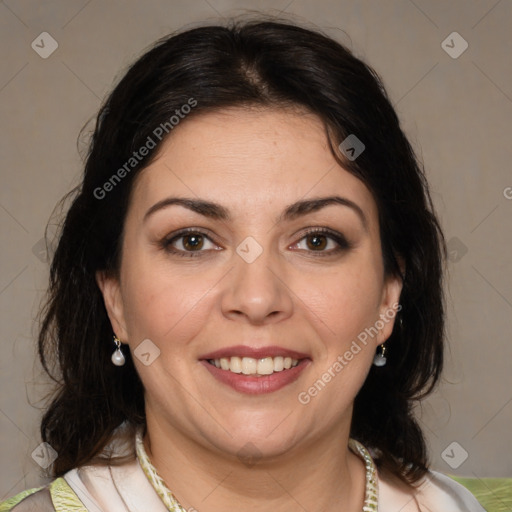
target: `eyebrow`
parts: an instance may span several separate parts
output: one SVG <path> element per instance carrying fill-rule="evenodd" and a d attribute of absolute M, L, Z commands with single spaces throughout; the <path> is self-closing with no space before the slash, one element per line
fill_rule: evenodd
<path fill-rule="evenodd" d="M 277 218 L 276 223 L 293 220 L 304 215 L 317 211 L 330 205 L 336 204 L 350 208 L 357 214 L 366 230 L 368 229 L 368 221 L 361 207 L 354 202 L 346 198 L 339 196 L 324 197 L 298 201 L 287 206 L 280 216 Z M 186 208 L 196 213 L 215 220 L 230 221 L 232 217 L 228 209 L 221 205 L 210 201 L 199 199 L 179 197 L 168 197 L 158 202 L 151 206 L 144 216 L 143 221 L 156 212 L 172 205 L 178 205 Z"/>

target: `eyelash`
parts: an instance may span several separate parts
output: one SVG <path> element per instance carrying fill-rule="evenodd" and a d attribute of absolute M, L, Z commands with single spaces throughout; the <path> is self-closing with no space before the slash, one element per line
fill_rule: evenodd
<path fill-rule="evenodd" d="M 348 242 L 344 236 L 336 232 L 326 228 L 310 228 L 304 232 L 299 241 L 293 244 L 294 245 L 311 235 L 320 235 L 328 237 L 338 244 L 337 248 L 326 251 L 318 251 L 310 250 L 306 252 L 317 253 L 314 255 L 321 257 L 325 257 L 334 255 L 352 248 L 352 244 Z M 213 242 L 206 232 L 193 228 L 186 228 L 162 240 L 160 244 L 163 249 L 172 254 L 181 257 L 201 257 L 205 250 L 193 251 L 185 251 L 176 249 L 172 247 L 172 243 L 187 235 L 194 234 L 202 236 Z"/>

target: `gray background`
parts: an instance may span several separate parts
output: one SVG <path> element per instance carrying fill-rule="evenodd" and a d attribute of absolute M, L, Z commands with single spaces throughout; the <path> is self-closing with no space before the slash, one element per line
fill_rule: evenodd
<path fill-rule="evenodd" d="M 510 125 L 512 110 L 512 75 L 511 44 L 512 2 L 505 0 L 453 1 L 401 0 L 374 1 L 286 0 L 258 1 L 203 0 L 141 1 L 58 0 L 43 2 L 32 0 L 0 1 L 0 109 L 2 121 L 0 139 L 1 169 L 0 216 L 1 238 L 0 309 L 1 320 L 0 399 L 0 499 L 40 483 L 40 469 L 31 455 L 38 445 L 38 420 L 44 403 L 40 400 L 49 389 L 35 360 L 35 314 L 46 284 L 48 266 L 40 245 L 46 223 L 57 201 L 80 179 L 81 163 L 76 140 L 81 127 L 95 115 L 101 101 L 128 64 L 156 39 L 176 29 L 256 9 L 307 22 L 348 45 L 381 74 L 410 139 L 424 162 L 450 249 L 448 290 L 449 352 L 444 380 L 437 392 L 417 409 L 428 439 L 434 468 L 449 473 L 475 477 L 512 477 L 511 431 L 512 399 L 512 279 L 510 218 L 512 213 L 512 187 Z M 41 32 L 47 32 L 58 42 L 58 49 L 44 60 L 30 45 L 33 41 L 43 47 Z M 444 50 L 459 53 L 464 41 L 447 36 L 456 30 L 470 46 L 455 59 Z M 44 41 L 45 52 L 50 48 L 48 38 Z"/>

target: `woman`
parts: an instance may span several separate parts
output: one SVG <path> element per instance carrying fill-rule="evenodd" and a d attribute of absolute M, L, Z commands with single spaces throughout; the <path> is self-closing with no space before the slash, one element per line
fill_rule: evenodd
<path fill-rule="evenodd" d="M 41 434 L 48 447 L 52 484 L 27 491 L 3 504 L 3 510 L 180 511 L 260 510 L 357 511 L 483 511 L 469 491 L 442 474 L 429 470 L 424 437 L 411 412 L 415 402 L 430 393 L 440 376 L 443 358 L 444 310 L 442 288 L 444 241 L 424 176 L 376 73 L 336 42 L 316 32 L 286 23 L 256 21 L 192 29 L 161 41 L 130 68 L 100 110 L 82 182 L 68 211 L 52 265 L 50 291 L 39 340 L 40 359 L 48 373 L 57 368 L 58 390 L 42 420 Z"/>

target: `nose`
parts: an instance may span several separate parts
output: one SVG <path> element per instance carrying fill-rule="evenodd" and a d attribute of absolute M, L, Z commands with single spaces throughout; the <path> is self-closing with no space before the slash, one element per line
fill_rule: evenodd
<path fill-rule="evenodd" d="M 252 262 L 247 261 L 237 253 L 233 253 L 234 267 L 228 274 L 228 279 L 224 280 L 224 289 L 221 301 L 223 315 L 232 320 L 242 320 L 250 324 L 261 325 L 279 322 L 291 316 L 293 312 L 293 293 L 286 281 L 285 274 L 284 261 L 278 259 L 278 255 L 271 254 L 270 249 L 263 249 L 262 253 Z"/>

